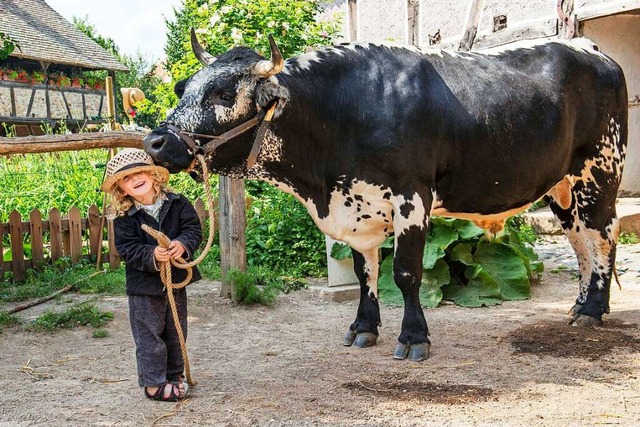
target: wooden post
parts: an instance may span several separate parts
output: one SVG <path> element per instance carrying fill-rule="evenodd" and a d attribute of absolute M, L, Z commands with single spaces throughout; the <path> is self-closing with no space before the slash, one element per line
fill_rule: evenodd
<path fill-rule="evenodd" d="M 347 13 L 349 29 L 349 40 L 352 41 L 357 40 L 358 35 L 357 30 L 357 0 L 348 0 L 348 4 L 347 6 L 348 10 Z"/>
<path fill-rule="evenodd" d="M 464 33 L 458 49 L 460 51 L 470 51 L 473 45 L 477 32 L 478 27 L 484 6 L 486 0 L 472 0 L 468 15 Z"/>
<path fill-rule="evenodd" d="M 244 181 L 240 179 L 236 179 L 219 176 L 219 204 L 220 226 L 219 234 L 220 238 L 222 284 L 220 295 L 229 298 L 233 296 L 233 283 L 228 280 L 227 275 L 232 270 L 246 271 L 246 240 L 245 229 L 246 225 L 245 210 Z"/>
<path fill-rule="evenodd" d="M 105 86 L 106 95 L 107 101 L 107 114 L 109 121 L 109 130 L 114 131 L 116 128 L 116 120 L 115 113 L 116 115 L 115 104 L 115 93 L 113 84 L 114 78 L 110 75 L 106 77 Z"/>
<path fill-rule="evenodd" d="M 420 9 L 420 0 L 407 0 L 408 31 L 408 44 L 416 46 L 420 45 L 419 31 L 420 25 L 420 17 L 419 13 Z"/>

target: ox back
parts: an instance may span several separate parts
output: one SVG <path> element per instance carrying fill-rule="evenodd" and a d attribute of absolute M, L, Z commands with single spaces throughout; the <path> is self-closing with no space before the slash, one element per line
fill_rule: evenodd
<path fill-rule="evenodd" d="M 191 132 L 219 134 L 252 114 L 248 104 L 260 109 L 277 100 L 280 106 L 254 166 L 247 170 L 246 161 L 251 145 L 247 137 L 220 147 L 208 160 L 209 167 L 221 174 L 265 180 L 298 197 L 323 232 L 351 245 L 362 292 L 357 314 L 345 337 L 345 344 L 366 347 L 375 343 L 381 318 L 377 299 L 378 247 L 387 236 L 395 235 L 394 277 L 405 298 L 405 313 L 394 357 L 420 360 L 428 356 L 429 344 L 427 324 L 418 298 L 422 269 L 421 263 L 429 216 L 440 215 L 471 219 L 494 235 L 502 229 L 506 219 L 546 195 L 578 257 L 581 275 L 579 295 L 572 310 L 572 322 L 578 325 L 598 325 L 609 308 L 609 291 L 619 229 L 615 211 L 615 202 L 625 156 L 627 133 L 627 95 L 622 69 L 586 39 L 532 42 L 484 52 L 421 51 L 404 47 L 370 44 L 351 44 L 327 48 L 287 60 L 281 72 L 271 76 L 254 71 L 262 57 L 236 48 L 222 55 L 184 84 L 182 100 L 167 122 Z M 185 167 L 193 157 L 178 161 L 185 149 L 179 136 L 159 127 L 145 143 L 145 149 L 159 162 L 175 170 Z M 234 103 L 204 110 L 206 87 L 235 87 Z"/>

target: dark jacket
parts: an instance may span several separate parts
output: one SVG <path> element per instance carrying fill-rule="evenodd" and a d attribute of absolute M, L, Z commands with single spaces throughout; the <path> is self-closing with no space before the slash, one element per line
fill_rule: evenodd
<path fill-rule="evenodd" d="M 158 269 L 160 265 L 155 263 L 153 252 L 158 243 L 155 239 L 142 230 L 141 225 L 146 224 L 155 229 L 159 229 L 171 240 L 176 240 L 182 243 L 187 251 L 182 257 L 188 261 L 193 258 L 193 254 L 200 244 L 202 239 L 202 231 L 199 219 L 193 206 L 184 196 L 171 193 L 167 193 L 167 199 L 162 205 L 159 215 L 159 223 L 145 211 L 134 206 L 127 211 L 124 216 L 119 216 L 114 220 L 115 244 L 118 252 L 125 262 L 126 282 L 126 295 L 160 295 L 165 291 Z M 186 278 L 187 271 L 172 266 L 172 278 L 174 283 L 178 283 Z M 199 271 L 194 266 L 192 282 L 201 279 Z"/>

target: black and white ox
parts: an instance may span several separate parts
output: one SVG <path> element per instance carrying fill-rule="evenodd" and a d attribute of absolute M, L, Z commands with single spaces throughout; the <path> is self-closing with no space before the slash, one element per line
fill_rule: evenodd
<path fill-rule="evenodd" d="M 430 342 L 425 317 L 419 301 L 423 252 L 430 215 L 470 219 L 494 233 L 501 231 L 506 218 L 524 210 L 545 195 L 576 252 L 580 268 L 579 294 L 571 312 L 573 324 L 581 326 L 600 324 L 604 313 L 609 313 L 609 295 L 619 228 L 615 204 L 625 156 L 627 136 L 627 93 L 622 69 L 587 39 L 534 41 L 489 51 L 465 53 L 366 43 L 354 43 L 325 48 L 284 61 L 272 39 L 270 61 L 247 47 L 236 47 L 214 58 L 203 49 L 192 33 L 192 47 L 204 68 L 175 87 L 181 101 L 169 117 L 144 140 L 144 147 L 157 163 L 174 172 L 189 169 L 197 151 L 206 151 L 209 170 L 224 176 L 263 180 L 296 197 L 305 207 L 322 232 L 351 246 L 361 294 L 357 315 L 345 338 L 345 345 L 364 347 L 375 344 L 381 319 L 377 297 L 378 247 L 387 236 L 395 235 L 394 278 L 404 297 L 404 316 L 394 358 L 420 360 L 428 356 Z M 221 135 L 271 107 L 276 100 L 277 105 L 270 128 L 256 141 L 257 157 L 251 155 L 256 131 L 245 132 L 225 143 L 209 142 L 201 135 Z"/>

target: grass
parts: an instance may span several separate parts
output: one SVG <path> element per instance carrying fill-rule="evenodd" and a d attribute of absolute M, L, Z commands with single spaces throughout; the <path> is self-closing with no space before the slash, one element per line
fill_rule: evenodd
<path fill-rule="evenodd" d="M 259 304 L 267 306 L 273 305 L 279 293 L 287 293 L 308 287 L 307 281 L 302 279 L 280 276 L 276 276 L 271 272 L 258 268 L 250 268 L 249 272 L 243 272 L 236 270 L 229 272 L 228 277 L 233 284 L 234 289 L 233 296 L 236 303 L 248 305 Z"/>
<path fill-rule="evenodd" d="M 13 315 L 3 311 L 0 311 L 0 333 L 6 327 L 7 327 L 19 324 L 19 320 L 17 316 Z"/>
<path fill-rule="evenodd" d="M 123 295 L 125 290 L 125 280 L 124 269 L 108 270 L 104 273 L 88 278 L 96 272 L 94 264 L 84 261 L 72 267 L 65 262 L 59 262 L 54 266 L 46 267 L 41 271 L 28 270 L 26 280 L 22 282 L 0 281 L 0 303 L 23 301 L 43 297 L 51 294 L 70 284 L 76 284 L 74 291 L 79 293 L 86 294 Z"/>
<path fill-rule="evenodd" d="M 47 311 L 36 319 L 28 324 L 25 329 L 33 331 L 45 331 L 50 332 L 63 328 L 68 329 L 77 326 L 91 326 L 95 328 L 100 328 L 115 317 L 112 312 L 104 311 L 100 309 L 92 302 L 89 301 L 76 304 L 61 312 Z"/>
<path fill-rule="evenodd" d="M 111 296 L 124 295 L 125 291 L 125 280 L 124 269 L 107 270 L 103 273 L 96 274 L 95 265 L 86 261 L 73 266 L 61 262 L 37 272 L 33 270 L 28 270 L 27 279 L 23 282 L 15 282 L 8 280 L 0 281 L 0 331 L 5 328 L 20 323 L 18 317 L 1 310 L 2 306 L 10 302 L 28 301 L 50 295 L 70 284 L 74 284 L 73 292 L 92 295 L 107 295 Z M 52 331 L 61 328 L 65 328 L 88 324 L 95 327 L 99 327 L 101 322 L 113 315 L 100 310 L 94 305 L 79 303 L 61 313 L 47 312 L 33 322 L 26 325 L 27 330 Z M 59 302 L 65 295 L 61 294 L 56 298 Z"/>

